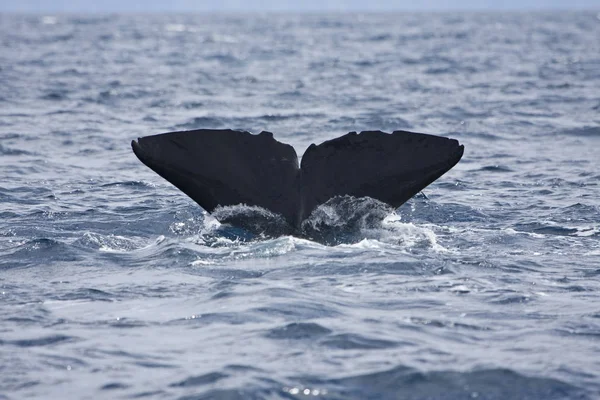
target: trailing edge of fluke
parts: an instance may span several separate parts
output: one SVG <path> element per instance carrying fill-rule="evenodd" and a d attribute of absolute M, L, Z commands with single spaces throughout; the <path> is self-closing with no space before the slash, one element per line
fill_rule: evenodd
<path fill-rule="evenodd" d="M 190 197 L 209 213 L 217 207 L 241 204 L 260 206 L 283 216 L 292 227 L 298 228 L 317 206 L 336 196 L 349 195 L 357 197 L 367 196 L 398 207 L 453 167 L 462 158 L 464 147 L 456 140 L 427 134 L 397 131 L 390 134 L 379 131 L 352 132 L 319 145 L 311 144 L 305 152 L 299 165 L 297 154 L 292 146 L 277 141 L 269 131 L 255 134 L 243 131 L 198 129 L 190 131 L 172 132 L 143 137 L 131 143 L 135 155 L 146 165 Z"/>

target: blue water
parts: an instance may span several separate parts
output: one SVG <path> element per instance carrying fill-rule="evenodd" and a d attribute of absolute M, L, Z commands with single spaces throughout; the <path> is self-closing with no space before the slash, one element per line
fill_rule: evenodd
<path fill-rule="evenodd" d="M 596 11 L 571 13 L 378 14 L 84 15 L 0 15 L 0 398 L 306 399 L 591 399 L 600 397 L 600 16 Z M 307 146 L 353 131 L 402 129 L 454 137 L 466 146 L 465 156 L 456 167 L 394 213 L 356 198 L 323 208 L 314 219 L 315 239 L 253 236 L 219 222 L 136 159 L 128 143 L 139 136 L 195 128 L 234 128 L 259 132 L 267 129 L 302 153 Z"/>

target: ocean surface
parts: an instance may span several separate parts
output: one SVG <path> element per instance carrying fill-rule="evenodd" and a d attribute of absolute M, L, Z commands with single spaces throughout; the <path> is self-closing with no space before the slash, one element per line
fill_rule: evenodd
<path fill-rule="evenodd" d="M 599 11 L 542 13 L 69 15 L 0 15 L 0 399 L 309 399 L 600 399 L 600 15 Z M 197 128 L 227 128 L 274 132 L 276 138 L 294 146 L 300 156 L 308 146 L 357 130 L 409 130 L 457 138 L 466 148 L 457 166 L 395 212 L 363 199 L 347 199 L 320 209 L 312 220 L 319 237 L 254 235 L 221 223 L 136 159 L 129 142 L 139 136 Z"/>

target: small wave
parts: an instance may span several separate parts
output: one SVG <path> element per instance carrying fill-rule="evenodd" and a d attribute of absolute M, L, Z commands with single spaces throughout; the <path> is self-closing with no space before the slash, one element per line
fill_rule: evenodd
<path fill-rule="evenodd" d="M 382 229 L 374 231 L 374 235 L 380 241 L 386 243 L 392 243 L 400 246 L 404 249 L 410 251 L 421 249 L 430 249 L 436 252 L 445 252 L 449 250 L 439 244 L 437 236 L 433 230 L 427 226 L 418 226 L 412 223 L 401 222 L 399 215 L 391 215 L 382 221 Z"/>
<path fill-rule="evenodd" d="M 288 301 L 284 303 L 271 303 L 267 305 L 251 309 L 251 312 L 260 316 L 264 316 L 268 318 L 281 317 L 294 320 L 300 320 L 320 318 L 331 318 L 340 316 L 342 313 L 332 306 L 315 301 Z"/>
<path fill-rule="evenodd" d="M 169 230 L 173 233 L 180 236 L 186 236 L 195 235 L 200 232 L 203 237 L 207 237 L 214 233 L 214 227 L 221 225 L 213 218 L 211 218 L 217 224 L 213 224 L 213 221 L 209 221 L 209 218 L 203 217 L 191 217 L 184 221 L 178 221 L 173 223 L 169 226 Z M 202 240 L 206 243 L 207 241 Z"/>
<path fill-rule="evenodd" d="M 213 313 L 194 314 L 184 318 L 171 321 L 168 324 L 175 325 L 183 325 L 196 324 L 201 326 L 215 324 L 221 324 L 238 325 L 250 323 L 264 322 L 263 318 L 258 317 L 248 313 L 236 312 L 222 312 L 218 313 Z"/>
<path fill-rule="evenodd" d="M 218 207 L 213 211 L 212 216 L 218 220 L 223 224 L 230 224 L 234 226 L 248 231 L 253 234 L 262 234 L 268 237 L 277 237 L 292 233 L 293 230 L 281 215 L 272 212 L 261 207 L 253 206 L 242 205 Z"/>
<path fill-rule="evenodd" d="M 260 238 L 257 240 L 251 239 L 247 241 L 237 239 L 232 239 L 219 236 L 220 231 L 216 231 L 213 235 L 201 236 L 198 240 L 203 246 L 209 246 L 209 248 L 203 247 L 198 249 L 196 260 L 191 263 L 194 266 L 199 266 L 210 265 L 223 262 L 276 257 L 287 254 L 296 250 L 298 246 L 304 240 L 288 236 L 284 236 L 273 239 L 268 239 Z M 216 270 L 217 275 L 228 274 L 231 276 L 238 276 L 246 273 L 242 271 L 226 271 Z"/>
<path fill-rule="evenodd" d="M 132 365 L 144 368 L 151 369 L 173 369 L 177 368 L 176 365 L 153 361 L 134 361 L 136 362 L 131 362 Z"/>
<path fill-rule="evenodd" d="M 243 64 L 243 59 L 233 54 L 229 53 L 217 53 L 213 54 L 210 54 L 205 57 L 206 60 L 211 60 L 216 61 L 222 64 L 230 66 Z"/>
<path fill-rule="evenodd" d="M 368 197 L 358 198 L 346 195 L 336 197 L 317 207 L 302 224 L 301 231 L 303 235 L 318 242 L 332 245 L 359 241 L 364 239 L 364 232 L 380 227 L 383 220 L 394 211 L 392 207 L 382 202 Z"/>
<path fill-rule="evenodd" d="M 208 35 L 205 35 L 203 39 L 201 40 L 205 43 L 217 43 L 234 44 L 239 42 L 238 38 L 225 34 L 212 33 Z"/>
<path fill-rule="evenodd" d="M 111 302 L 115 299 L 115 295 L 98 289 L 90 288 L 84 288 L 74 291 L 60 294 L 52 297 L 52 301 L 102 301 Z"/>
<path fill-rule="evenodd" d="M 381 63 L 381 61 L 371 60 L 356 60 L 358 61 L 354 61 L 353 64 L 354 65 L 361 68 L 373 67 Z"/>
<path fill-rule="evenodd" d="M 95 25 L 109 23 L 116 17 L 112 14 L 107 14 L 105 15 L 101 14 L 99 15 L 89 14 L 87 15 L 81 15 L 73 16 L 64 21 L 68 24 L 79 25 L 87 26 L 85 25 Z"/>
<path fill-rule="evenodd" d="M 107 324 L 111 327 L 121 329 L 126 329 L 135 328 L 146 327 L 150 325 L 148 322 L 132 319 L 120 317 L 118 318 L 109 320 Z"/>
<path fill-rule="evenodd" d="M 24 139 L 28 138 L 24 135 L 19 133 L 13 132 L 8 132 L 4 133 L 0 133 L 0 138 L 1 140 L 20 139 Z"/>
<path fill-rule="evenodd" d="M 39 347 L 50 346 L 62 343 L 75 341 L 75 337 L 63 335 L 52 335 L 39 338 L 26 339 L 10 340 L 0 340 L 0 345 L 13 345 L 19 347 Z"/>
<path fill-rule="evenodd" d="M 74 244 L 86 248 L 92 248 L 104 252 L 120 253 L 134 250 L 140 247 L 137 241 L 126 237 L 110 234 L 109 236 L 91 232 L 85 232 L 82 237 L 74 242 Z"/>
<path fill-rule="evenodd" d="M 53 73 L 52 71 L 51 76 L 64 77 L 82 77 L 87 76 L 87 73 L 80 70 L 76 68 L 69 68 L 54 72 Z M 65 90 L 63 93 L 67 94 L 69 92 Z M 70 110 L 66 110 L 64 111 L 68 111 Z"/>
<path fill-rule="evenodd" d="M 399 343 L 393 341 L 369 338 L 358 334 L 339 334 L 330 337 L 320 343 L 323 346 L 336 349 L 351 350 L 359 349 L 362 350 L 368 350 L 387 349 L 397 347 Z"/>
<path fill-rule="evenodd" d="M 45 115 L 49 116 L 60 115 L 77 115 L 84 114 L 83 112 L 71 109 L 57 109 L 59 110 L 54 110 L 46 112 Z M 53 133 L 59 132 L 63 132 L 63 136 L 70 136 L 71 134 L 70 132 L 58 131 L 53 131 Z"/>
<path fill-rule="evenodd" d="M 494 295 L 493 297 L 489 302 L 490 304 L 503 305 L 523 304 L 534 300 L 530 294 L 504 293 L 506 294 L 502 294 Z"/>
<path fill-rule="evenodd" d="M 130 387 L 131 386 L 120 382 L 111 382 L 101 386 L 100 389 L 101 391 L 112 390 L 121 390 L 126 389 Z"/>
<path fill-rule="evenodd" d="M 510 172 L 514 172 L 513 170 L 508 167 L 500 165 L 491 165 L 489 166 L 485 166 L 476 170 L 476 171 L 491 172 L 499 173 Z"/>
<path fill-rule="evenodd" d="M 582 227 L 576 228 L 577 230 L 578 231 L 573 233 L 573 236 L 586 237 L 600 237 L 600 226 L 595 226 L 597 227 L 590 226 L 592 227 Z"/>
<path fill-rule="evenodd" d="M 41 251 L 48 250 L 52 250 L 56 248 L 59 248 L 65 245 L 65 244 L 57 240 L 52 239 L 48 238 L 39 238 L 33 239 L 28 241 L 21 245 L 21 249 L 27 251 L 35 251 L 39 250 Z"/>
<path fill-rule="evenodd" d="M 370 41 L 377 42 L 382 42 L 387 41 L 393 39 L 393 37 L 391 34 L 387 33 L 381 33 L 383 34 L 378 34 L 371 36 L 366 40 Z"/>
<path fill-rule="evenodd" d="M 184 123 L 176 125 L 174 129 L 181 130 L 203 129 L 214 128 L 220 128 L 224 127 L 225 123 L 223 119 L 219 117 L 214 117 L 207 116 L 203 117 L 196 117 Z"/>
<path fill-rule="evenodd" d="M 267 122 L 276 122 L 290 120 L 295 120 L 303 118 L 322 118 L 326 115 L 322 113 L 296 113 L 286 114 L 280 113 L 282 114 L 266 114 L 256 117 L 256 119 L 263 120 Z"/>
<path fill-rule="evenodd" d="M 379 129 L 385 131 L 394 131 L 402 129 L 412 129 L 413 127 L 410 122 L 400 117 L 394 116 L 383 116 L 380 111 L 376 113 L 370 113 L 362 115 L 357 119 L 355 127 L 352 129 L 357 129 L 357 125 L 361 129 Z"/>
<path fill-rule="evenodd" d="M 394 393 L 394 398 L 426 399 L 472 399 L 479 398 L 499 400 L 504 399 L 541 399 L 556 400 L 570 398 L 588 399 L 580 388 L 552 378 L 529 377 L 509 369 L 495 369 L 477 370 L 468 372 L 450 371 L 437 371 L 423 372 L 404 366 L 399 366 L 390 370 L 356 376 L 326 380 L 318 377 L 307 377 L 297 379 L 303 387 L 318 387 L 327 389 L 331 398 L 393 398 L 388 395 Z"/>
<path fill-rule="evenodd" d="M 557 132 L 558 135 L 574 136 L 585 137 L 596 138 L 600 138 L 600 126 L 587 126 L 585 127 L 577 128 L 573 129 L 565 130 Z"/>
<path fill-rule="evenodd" d="M 121 181 L 117 182 L 113 182 L 101 185 L 101 187 L 105 188 L 106 187 L 120 186 L 137 187 L 152 187 L 152 185 L 146 182 L 142 181 Z"/>
<path fill-rule="evenodd" d="M 331 330 L 316 323 L 292 323 L 285 326 L 270 330 L 266 335 L 267 338 L 280 340 L 284 339 L 289 340 L 293 340 L 314 339 L 331 333 Z"/>
<path fill-rule="evenodd" d="M 169 385 L 171 387 L 190 387 L 201 386 L 215 383 L 219 381 L 228 377 L 228 375 L 223 373 L 217 372 L 212 372 L 203 375 L 195 376 L 191 376 L 181 381 L 176 382 Z"/>
<path fill-rule="evenodd" d="M 47 93 L 40 97 L 42 100 L 59 101 L 68 99 L 68 92 L 66 91 L 52 91 Z"/>
<path fill-rule="evenodd" d="M 473 207 L 452 203 L 438 203 L 422 198 L 414 197 L 399 208 L 396 212 L 404 222 L 422 223 L 445 224 L 452 222 L 481 222 L 489 220 L 489 217 Z"/>
<path fill-rule="evenodd" d="M 184 109 L 195 109 L 205 107 L 206 105 L 204 102 L 200 101 L 184 101 L 186 102 L 182 102 L 181 105 Z"/>
<path fill-rule="evenodd" d="M 534 222 L 532 223 L 528 223 L 516 224 L 514 228 L 517 231 L 527 232 L 546 235 L 567 236 L 576 235 L 580 231 L 576 228 L 572 228 L 564 226 L 549 222 L 546 223 Z"/>
<path fill-rule="evenodd" d="M 24 150 L 6 147 L 0 144 L 0 155 L 11 156 L 31 155 L 35 154 L 28 151 Z"/>
<path fill-rule="evenodd" d="M 466 137 L 470 140 L 476 139 L 480 139 L 490 141 L 497 141 L 502 140 L 502 136 L 487 132 L 460 131 L 452 131 L 447 134 L 451 137 L 457 138 Z"/>

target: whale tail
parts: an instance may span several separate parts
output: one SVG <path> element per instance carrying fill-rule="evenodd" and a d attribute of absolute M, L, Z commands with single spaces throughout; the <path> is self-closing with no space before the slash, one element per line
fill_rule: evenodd
<path fill-rule="evenodd" d="M 262 132 L 257 135 L 242 131 L 201 129 L 190 131 L 173 132 L 143 137 L 131 142 L 133 151 L 143 163 L 184 192 L 208 212 L 212 212 L 216 207 L 242 204 L 260 206 L 283 216 L 292 227 L 298 228 L 317 206 L 336 196 L 370 197 L 398 207 L 453 167 L 462 158 L 464 147 L 455 140 L 426 134 L 397 131 L 390 134 L 379 131 L 352 132 L 319 145 L 312 144 L 303 155 L 301 165 L 293 147 L 275 140 L 271 132 Z"/>

